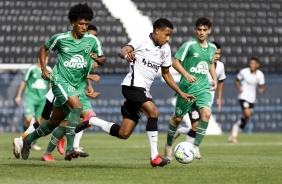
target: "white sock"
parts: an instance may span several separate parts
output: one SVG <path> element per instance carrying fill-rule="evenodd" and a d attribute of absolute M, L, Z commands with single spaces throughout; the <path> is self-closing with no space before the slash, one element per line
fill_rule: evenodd
<path fill-rule="evenodd" d="M 156 158 L 158 154 L 157 144 L 158 140 L 158 131 L 147 131 L 147 133 L 150 145 L 151 151 L 151 158 L 152 160 Z"/>
<path fill-rule="evenodd" d="M 81 132 L 75 134 L 75 136 L 73 146 L 75 148 L 79 148 L 80 141 L 82 137 L 83 133 L 83 131 L 79 131 Z"/>
<path fill-rule="evenodd" d="M 25 135 L 25 133 L 29 134 L 35 131 L 35 129 L 33 125 L 34 124 L 30 124 L 28 128 L 24 133 Z M 24 138 L 22 136 L 21 135 L 20 139 Z"/>
<path fill-rule="evenodd" d="M 186 127 L 180 127 L 180 129 L 179 127 L 177 131 L 181 134 L 187 134 L 190 130 L 190 128 Z"/>
<path fill-rule="evenodd" d="M 186 142 L 188 142 L 194 144 L 195 138 L 191 137 L 187 135 L 186 138 Z"/>
<path fill-rule="evenodd" d="M 107 133 L 110 133 L 110 130 L 113 124 L 116 124 L 114 123 L 105 121 L 96 117 L 91 117 L 89 121 L 90 124 L 95 126 L 99 126 L 97 127 L 103 128 L 101 129 Z"/>

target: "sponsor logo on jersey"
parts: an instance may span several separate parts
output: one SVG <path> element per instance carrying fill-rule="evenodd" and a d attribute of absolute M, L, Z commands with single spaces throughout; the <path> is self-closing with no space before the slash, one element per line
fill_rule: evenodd
<path fill-rule="evenodd" d="M 145 60 L 145 57 L 142 61 L 143 64 L 148 67 L 154 69 L 156 73 L 157 73 L 160 66 L 160 65 L 153 64 L 152 62 L 148 61 Z"/>
<path fill-rule="evenodd" d="M 72 57 L 70 60 L 71 61 L 66 61 L 64 62 L 64 66 L 70 68 L 83 68 L 87 67 L 87 62 L 85 62 L 83 56 L 82 56 L 78 54 L 77 54 L 73 56 Z"/>
<path fill-rule="evenodd" d="M 202 61 L 198 63 L 196 67 L 191 67 L 190 71 L 191 73 L 202 74 L 206 75 L 208 73 L 209 69 L 208 68 L 208 64 L 204 61 Z"/>
<path fill-rule="evenodd" d="M 199 54 L 198 53 L 194 53 L 193 57 L 198 58 L 199 56 Z"/>
<path fill-rule="evenodd" d="M 38 89 L 46 89 L 47 87 L 47 86 L 44 81 L 43 79 L 37 79 L 31 86 L 31 88 Z"/>

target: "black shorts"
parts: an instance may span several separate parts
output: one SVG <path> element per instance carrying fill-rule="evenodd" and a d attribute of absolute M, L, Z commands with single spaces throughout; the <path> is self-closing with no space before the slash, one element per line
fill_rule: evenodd
<path fill-rule="evenodd" d="M 148 101 L 153 101 L 152 97 L 149 92 L 144 88 L 132 86 L 124 86 L 123 84 L 122 89 L 122 93 L 126 100 L 122 106 L 121 107 L 121 113 L 123 117 L 123 118 L 127 118 L 132 120 L 137 124 L 142 114 L 141 110 L 140 109 L 143 103 L 147 102 Z"/>
<path fill-rule="evenodd" d="M 200 114 L 196 106 L 194 104 L 193 106 L 192 104 L 191 109 L 188 113 L 190 120 L 192 124 L 199 121 L 200 119 Z"/>
<path fill-rule="evenodd" d="M 250 103 L 245 100 L 239 99 L 239 103 L 242 109 L 247 109 L 248 108 L 253 109 L 254 107 L 254 103 Z"/>
<path fill-rule="evenodd" d="M 41 115 L 44 119 L 49 120 L 52 112 L 53 110 L 53 103 L 51 102 L 47 99 L 46 98 L 46 102 L 43 110 Z"/>

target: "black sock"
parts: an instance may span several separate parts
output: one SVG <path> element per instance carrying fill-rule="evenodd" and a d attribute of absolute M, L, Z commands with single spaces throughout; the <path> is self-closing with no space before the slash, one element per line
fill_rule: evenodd
<path fill-rule="evenodd" d="M 110 135 L 114 136 L 119 138 L 119 135 L 120 125 L 116 124 L 113 124 L 111 127 L 110 131 Z"/>
<path fill-rule="evenodd" d="M 190 137 L 195 138 L 196 136 L 196 131 L 192 130 L 191 128 L 190 131 L 186 134 Z"/>
<path fill-rule="evenodd" d="M 33 125 L 33 126 L 36 130 L 39 126 L 39 123 L 37 122 L 36 121 Z"/>

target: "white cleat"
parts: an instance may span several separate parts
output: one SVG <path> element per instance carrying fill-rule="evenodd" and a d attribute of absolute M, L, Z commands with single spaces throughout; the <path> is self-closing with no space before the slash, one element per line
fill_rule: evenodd
<path fill-rule="evenodd" d="M 171 162 L 172 158 L 172 146 L 169 146 L 167 143 L 165 146 L 164 157 L 170 160 Z"/>
<path fill-rule="evenodd" d="M 13 141 L 13 153 L 18 160 L 20 157 L 21 150 L 22 148 L 21 143 L 21 139 L 19 138 L 14 138 Z"/>
<path fill-rule="evenodd" d="M 32 148 L 33 149 L 37 151 L 40 151 L 41 150 L 41 146 L 40 148 L 37 144 L 35 144 L 31 146 Z"/>
<path fill-rule="evenodd" d="M 195 158 L 200 160 L 201 159 L 201 155 L 199 149 L 199 147 L 195 145 L 194 146 L 194 150 Z"/>

